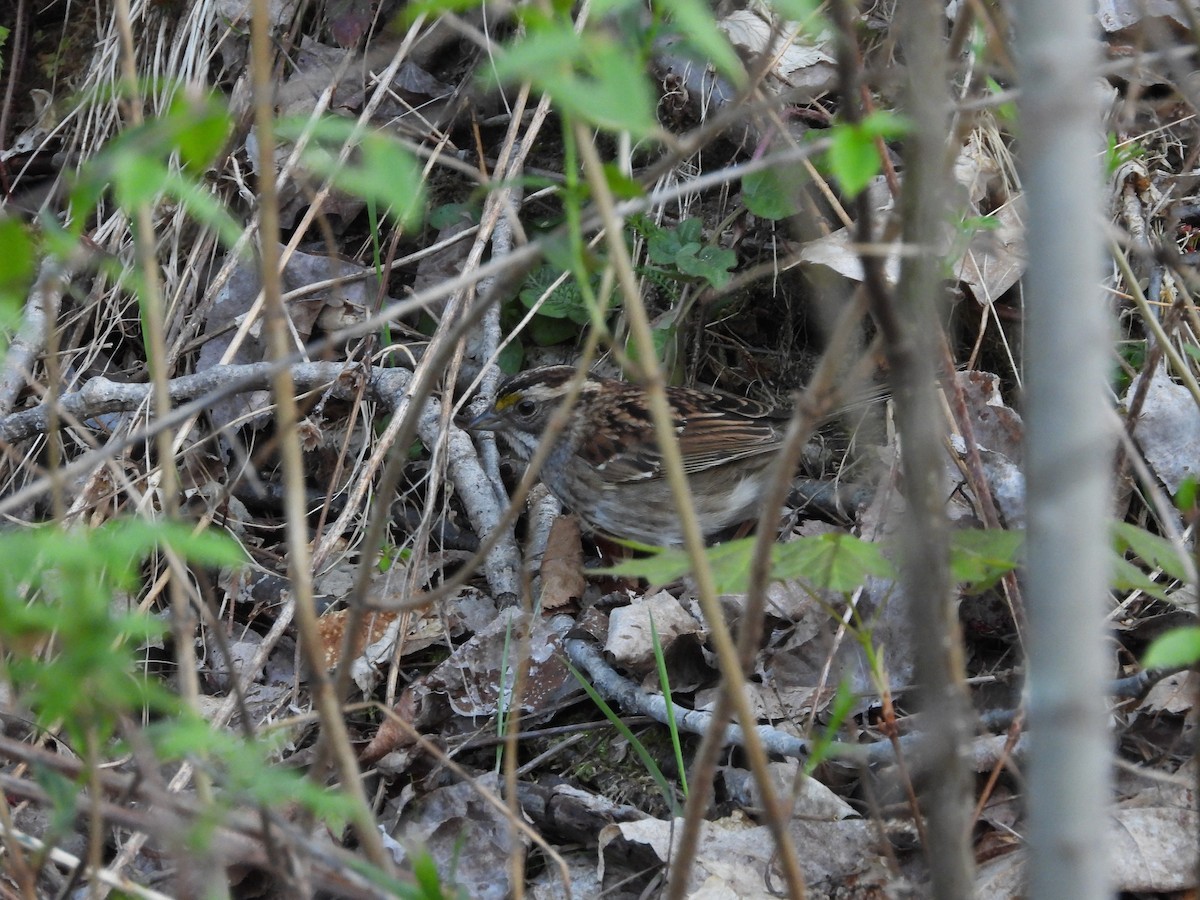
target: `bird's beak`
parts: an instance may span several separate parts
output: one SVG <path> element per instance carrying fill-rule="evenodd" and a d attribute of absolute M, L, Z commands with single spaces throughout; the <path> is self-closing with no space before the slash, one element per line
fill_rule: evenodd
<path fill-rule="evenodd" d="M 471 418 L 464 416 L 456 417 L 456 423 L 462 428 L 469 431 L 494 431 L 498 429 L 501 423 L 501 419 L 494 409 L 489 409 Z"/>

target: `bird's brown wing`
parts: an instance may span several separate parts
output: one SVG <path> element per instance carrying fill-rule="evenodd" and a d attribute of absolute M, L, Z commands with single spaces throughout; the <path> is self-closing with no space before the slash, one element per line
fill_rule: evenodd
<path fill-rule="evenodd" d="M 727 463 L 780 449 L 785 415 L 757 401 L 704 392 L 675 389 L 669 395 L 675 415 L 675 429 L 679 442 L 686 474 L 693 474 Z M 653 423 L 647 420 L 639 431 L 648 438 L 633 444 L 627 441 L 623 445 L 596 443 L 586 449 L 587 455 L 608 481 L 630 483 L 663 476 L 663 463 L 661 453 L 653 436 Z"/>
<path fill-rule="evenodd" d="M 727 397 L 723 395 L 705 395 L 708 399 L 703 412 L 694 412 L 685 418 L 679 436 L 685 471 L 690 474 L 730 462 L 777 451 L 781 445 L 786 414 L 758 402 L 743 398 Z"/>

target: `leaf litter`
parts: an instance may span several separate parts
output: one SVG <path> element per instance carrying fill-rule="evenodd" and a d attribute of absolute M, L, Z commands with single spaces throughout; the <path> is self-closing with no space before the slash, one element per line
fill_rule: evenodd
<path fill-rule="evenodd" d="M 652 619 L 677 708 L 712 711 L 723 684 L 685 566 L 655 586 L 588 571 L 576 554 L 591 542 L 570 532 L 519 578 L 536 586 L 525 597 L 492 596 L 482 578 L 428 603 L 477 546 L 453 546 L 477 527 L 446 475 L 451 415 L 410 447 L 397 495 L 416 518 L 389 517 L 387 561 L 357 558 L 372 508 L 393 506 L 367 491 L 357 508 L 334 505 L 377 474 L 367 462 L 381 431 L 376 399 L 318 392 L 307 398 L 312 527 L 347 516 L 320 573 L 324 659 L 300 661 L 295 643 L 273 630 L 289 602 L 279 502 L 243 484 L 279 480 L 268 391 L 209 398 L 179 437 L 195 516 L 235 534 L 256 568 L 217 576 L 215 615 L 200 632 L 203 710 L 214 726 L 285 731 L 274 764 L 314 766 L 313 669 L 346 670 L 358 694 L 346 703 L 347 722 L 395 862 L 408 872 L 428 852 L 441 879 L 476 896 L 509 896 L 517 870 L 536 896 L 561 895 L 563 870 L 579 895 L 633 896 L 664 879 L 682 827 L 625 736 L 617 734 L 568 669 L 564 646 L 580 632 L 600 639 L 626 690 L 658 695 Z M 812 895 L 922 896 L 927 876 L 898 771 L 852 756 L 854 747 L 898 748 L 920 721 L 906 709 L 914 670 L 909 603 L 893 574 L 850 556 L 851 538 L 889 554 L 904 502 L 885 412 L 874 429 L 834 428 L 820 451 L 842 479 L 870 482 L 866 501 L 842 508 L 850 524 L 793 507 L 782 535 L 854 585 L 813 578 L 811 561 L 773 582 L 746 668 L 757 719 L 810 749 L 828 729 L 837 751 L 803 777 L 795 759 L 771 763 L 776 793 L 792 799 L 791 829 Z M 296 346 L 328 338 L 323 357 L 356 364 L 418 364 L 457 316 L 454 296 L 437 298 L 368 341 L 343 334 L 377 310 L 457 278 L 487 238 L 478 197 L 516 141 L 497 97 L 475 81 L 479 49 L 463 38 L 503 17 L 493 8 L 447 18 L 382 82 L 393 49 L 357 4 L 343 4 L 323 34 L 301 34 L 280 87 L 280 112 L 307 114 L 320 107 L 394 129 L 433 160 L 425 184 L 434 203 L 467 211 L 442 228 L 371 232 L 369 203 L 334 187 L 283 270 Z M 965 135 L 954 169 L 962 200 L 940 250 L 957 303 L 954 360 L 965 369 L 946 379 L 947 406 L 964 403 L 944 460 L 949 516 L 964 528 L 985 524 L 983 491 L 1009 527 L 1023 521 L 1019 352 L 1022 203 L 999 84 Z M 768 382 L 783 396 L 811 374 L 808 284 L 836 284 L 847 296 L 864 272 L 848 215 L 819 167 L 805 172 L 822 198 L 820 236 L 776 225 L 791 203 L 739 211 L 735 178 L 720 196 L 699 189 L 654 209 L 661 227 L 700 221 L 702 250 L 737 253 L 732 293 L 704 289 L 702 274 L 682 270 L 654 285 L 662 323 L 674 322 L 698 294 L 705 315 L 694 335 L 664 327 L 663 342 L 691 348 L 680 370 L 735 391 Z M 1118 725 L 1124 763 L 1156 783 L 1123 782 L 1114 820 L 1113 876 L 1122 891 L 1168 892 L 1195 888 L 1195 782 L 1177 742 L 1190 733 L 1194 691 L 1182 672 L 1155 684 Z M 1125 403 L 1144 393 L 1131 433 L 1151 478 L 1117 513 L 1175 541 L 1188 525 L 1169 501 L 1194 473 L 1196 318 L 1177 271 L 1158 269 L 1114 288 L 1126 297 L 1145 287 L 1179 353 L 1128 362 Z M 265 359 L 257 270 L 165 202 L 153 210 L 160 265 L 172 312 L 167 327 L 173 377 L 211 368 L 244 331 L 235 365 Z M 833 40 L 824 30 L 791 41 L 795 26 L 756 4 L 717 21 L 739 54 L 766 59 L 764 91 L 789 111 L 781 121 L 746 117 L 740 132 L 673 166 L 651 190 L 752 158 L 771 143 L 819 139 L 836 112 Z M 1177 176 L 1194 145 L 1170 65 L 1151 56 L 1107 85 L 1125 107 L 1111 133 L 1139 162 L 1145 189 L 1126 193 L 1124 212 L 1192 255 L 1200 216 Z M 727 749 L 686 889 L 688 896 L 774 896 L 778 862 L 744 754 Z M 60 319 L 57 390 L 70 395 L 96 374 L 116 382 L 143 382 L 146 362 L 132 293 L 118 278 L 81 275 Z M 111 469 L 93 469 L 64 486 L 68 520 L 93 524 L 146 504 L 136 483 L 151 462 L 119 439 L 140 424 L 133 406 L 91 414 L 58 434 L 55 452 L 76 459 L 94 442 L 112 442 Z M 1001 572 L 959 598 L 971 681 L 980 711 L 1014 711 L 1020 703 L 1020 637 Z M 225 3 L 220 13 L 145 32 L 143 62 L 161 53 L 177 75 L 228 86 L 245 74 L 247 5 Z M 1020 745 L 978 757 L 1000 773 L 977 826 L 978 896 L 1013 897 L 1022 891 Z M 29 100 L 1 161 L 31 174 L 40 155 L 68 151 L 90 157 L 119 130 L 114 106 L 78 98 L 72 111 Z M 1128 551 L 1147 583 L 1112 598 L 1119 626 L 1112 675 L 1128 674 L 1168 596 L 1179 599 L 1171 621 L 1194 621 L 1194 606 L 1173 568 Z M 736 97 L 736 85 L 662 45 L 662 119 L 682 133 L 696 133 Z M 1105 4 L 1098 14 L 1111 60 L 1127 59 L 1190 26 L 1174 4 Z M 257 135 L 248 130 L 214 173 L 222 201 L 248 222 L 256 211 Z M 283 228 L 305 229 L 321 181 L 291 165 L 292 146 L 278 148 Z M 130 223 L 104 203 L 88 229 L 101 251 L 132 270 Z M 673 784 L 680 782 L 663 724 L 615 708 Z M 560 139 L 538 135 L 523 177 L 537 188 L 563 181 Z M 492 354 L 485 340 L 444 371 L 444 398 L 464 397 Z M 5 495 L 35 483 L 47 437 L 4 461 Z M 504 214 L 532 229 L 549 227 L 561 209 L 535 190 Z M 87 55 L 78 74 L 86 92 L 115 81 L 114 53 Z M 337 878 L 350 867 L 316 862 L 320 889 L 355 897 L 375 894 Z M 1153 353 L 1154 332 L 1121 296 L 1123 336 Z M 370 606 L 342 654 L 359 566 L 376 567 L 359 599 Z M 875 59 L 889 22 L 865 15 L 863 52 Z M 875 177 L 868 189 L 877 216 L 895 209 L 888 178 Z M 506 738 L 520 749 L 513 798 L 498 761 Z M 149 880 L 160 868 L 150 853 L 133 849 L 122 863 Z M 354 843 L 347 832 L 326 828 L 312 859 Z M 33 500 L 5 513 L 27 523 L 51 517 L 49 505 Z M 721 607 L 734 624 L 747 614 L 746 595 L 729 589 Z M 528 365 L 565 353 L 516 339 Z M 111 24 L 95 22 L 97 50 L 117 46 Z M 772 277 L 747 287 L 735 276 L 763 263 Z M 840 684 L 854 694 L 845 720 L 832 714 Z M 526 314 L 504 309 L 496 326 L 512 334 Z M 488 462 L 498 492 L 516 473 Z M 700 738 L 682 733 L 682 754 L 690 764 Z M 291 22 L 293 5 L 273 4 L 273 21 Z M 903 247 L 886 247 L 893 281 Z M 82 859 L 78 832 L 59 842 Z M 515 826 L 530 822 L 548 850 Z M 966 470 L 979 454 L 984 484 Z M 51 839 L 47 824 L 22 826 Z M 289 876 L 263 866 L 280 886 Z M 44 388 L 45 365 L 30 377 Z"/>

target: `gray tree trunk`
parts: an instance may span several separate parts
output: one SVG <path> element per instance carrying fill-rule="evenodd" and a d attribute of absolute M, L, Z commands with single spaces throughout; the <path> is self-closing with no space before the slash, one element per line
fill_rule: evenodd
<path fill-rule="evenodd" d="M 915 667 L 926 734 L 919 748 L 920 765 L 937 776 L 926 780 L 921 796 L 933 896 L 939 900 L 962 900 L 971 896 L 974 872 L 970 840 L 972 776 L 963 751 L 971 736 L 970 703 L 964 679 L 962 642 L 948 562 L 949 528 L 945 512 L 944 421 L 934 392 L 942 349 L 944 262 L 939 252 L 949 213 L 949 130 L 951 104 L 942 0 L 908 0 L 897 7 L 896 23 L 907 63 L 904 111 L 913 124 L 905 142 L 901 209 L 905 247 L 920 249 L 904 258 L 897 296 L 895 329 L 881 323 L 882 333 L 898 335 L 887 343 L 896 402 L 909 519 L 901 534 L 904 564 L 904 586 L 916 635 Z"/>
<path fill-rule="evenodd" d="M 1025 282 L 1028 539 L 1027 545 L 1028 665 L 1028 723 L 1031 734 L 1028 792 L 1029 896 L 1032 900 L 1095 900 L 1109 895 L 1105 842 L 1110 784 L 1110 749 L 1103 689 L 1102 624 L 1107 583 L 1112 445 L 1106 384 L 1111 348 L 1109 317 L 1099 286 L 1101 274 L 1100 134 L 1095 69 L 1096 48 L 1091 0 L 1019 0 L 1017 12 L 1020 65 L 1020 135 L 1023 184 L 1028 203 L 1029 268 Z"/>

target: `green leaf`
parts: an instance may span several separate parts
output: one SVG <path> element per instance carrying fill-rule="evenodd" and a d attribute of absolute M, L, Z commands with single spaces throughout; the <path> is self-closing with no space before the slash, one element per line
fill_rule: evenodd
<path fill-rule="evenodd" d="M 1020 531 L 1009 531 L 997 529 L 966 529 L 953 531 L 950 537 L 950 569 L 956 581 L 967 584 L 978 591 L 994 585 L 1003 575 L 1016 569 L 1020 562 L 1020 554 L 1024 544 L 1024 533 Z"/>
<path fill-rule="evenodd" d="M 425 850 L 412 854 L 409 861 L 412 867 L 414 879 L 420 889 L 411 896 L 419 897 L 423 900 L 441 900 L 447 896 L 443 893 L 441 877 L 435 861 L 429 852 Z"/>
<path fill-rule="evenodd" d="M 1017 107 L 1015 102 L 1008 100 L 994 107 L 994 117 L 1001 122 L 1011 123 L 1017 121 Z M 986 82 L 988 90 L 994 95 L 1002 95 L 1006 89 L 992 77 L 988 75 Z"/>
<path fill-rule="evenodd" d="M 844 533 L 832 533 L 800 538 L 774 547 L 772 577 L 781 580 L 797 579 L 815 588 L 847 593 L 856 589 L 869 577 L 896 578 L 895 568 L 884 555 L 881 546 Z"/>
<path fill-rule="evenodd" d="M 231 246 L 242 230 L 221 204 L 195 176 L 208 167 L 224 145 L 232 128 L 231 116 L 209 95 L 198 97 L 189 93 L 176 97 L 164 114 L 128 129 L 111 141 L 83 167 L 70 191 L 72 216 L 86 222 L 101 197 L 110 187 L 119 205 L 129 211 L 140 205 L 154 205 L 162 194 L 176 198 L 192 217 L 217 231 L 223 242 Z"/>
<path fill-rule="evenodd" d="M 558 285 L 537 305 L 547 290 L 558 278 L 561 272 L 553 267 L 543 267 L 528 279 L 526 286 L 520 292 L 519 296 L 525 308 L 532 309 L 536 306 L 540 316 L 555 319 L 569 319 L 578 324 L 586 324 L 590 319 L 584 298 L 577 285 L 570 278 Z"/>
<path fill-rule="evenodd" d="M 568 318 L 544 318 L 539 316 L 532 319 L 528 326 L 528 332 L 536 345 L 542 347 L 553 346 L 560 343 L 578 338 L 584 330 L 580 325 Z"/>
<path fill-rule="evenodd" d="M 82 233 L 83 225 L 89 220 L 99 201 L 107 189 L 107 180 L 96 175 L 97 166 L 88 164 L 80 171 L 69 192 L 69 217 L 71 221 L 71 233 L 77 236 Z M 98 158 L 92 162 L 99 162 Z"/>
<path fill-rule="evenodd" d="M 202 171 L 210 166 L 225 144 L 232 129 L 232 118 L 227 109 L 222 107 L 217 99 L 209 94 L 197 97 L 187 91 L 176 96 L 168 109 L 167 118 L 170 124 L 171 142 L 178 151 L 185 168 L 194 171 Z"/>
<path fill-rule="evenodd" d="M 742 199 L 749 211 L 755 215 L 774 221 L 796 215 L 800 210 L 795 198 L 791 180 L 784 177 L 775 169 L 767 169 L 762 171 L 751 173 L 742 179 Z M 799 172 L 798 168 L 790 171 Z"/>
<path fill-rule="evenodd" d="M 503 373 L 510 375 L 518 373 L 522 370 L 525 355 L 524 348 L 518 340 L 512 340 L 502 348 L 497 359 L 497 364 Z"/>
<path fill-rule="evenodd" d="M 76 817 L 76 801 L 79 796 L 79 784 L 43 764 L 38 763 L 33 766 L 33 777 L 48 797 L 50 813 L 49 832 L 56 840 L 69 834 Z"/>
<path fill-rule="evenodd" d="M 221 529 L 212 527 L 196 532 L 191 525 L 180 523 L 149 522 L 141 519 L 124 519 L 116 522 L 112 528 L 115 540 L 125 545 L 132 558 L 138 558 L 158 545 L 168 545 L 191 563 L 212 567 L 228 567 L 244 565 L 247 559 L 240 546 Z"/>
<path fill-rule="evenodd" d="M 1111 582 L 1113 588 L 1122 591 L 1129 591 L 1138 590 L 1150 596 L 1158 598 L 1170 603 L 1176 603 L 1164 587 L 1151 579 L 1142 569 L 1125 559 L 1118 553 L 1114 552 L 1112 560 L 1113 572 Z"/>
<path fill-rule="evenodd" d="M 568 80 L 549 92 L 564 110 L 596 125 L 614 131 L 627 131 L 635 137 L 645 138 L 657 131 L 659 126 L 655 114 L 657 99 L 652 92 L 642 65 L 631 65 L 627 48 L 602 38 L 593 37 L 588 42 L 589 78 Z"/>
<path fill-rule="evenodd" d="M 680 272 L 684 274 L 705 279 L 715 288 L 722 288 L 732 280 L 731 270 L 737 265 L 737 255 L 733 250 L 712 246 L 687 245 L 677 257 L 676 264 Z"/>
<path fill-rule="evenodd" d="M 1160 569 L 1175 580 L 1186 581 L 1189 576 L 1185 550 L 1169 540 L 1151 533 L 1142 528 L 1128 523 L 1118 522 L 1113 527 L 1114 543 L 1119 551 L 1130 550 L 1150 567 Z"/>
<path fill-rule="evenodd" d="M 627 200 L 640 198 L 645 196 L 645 190 L 639 182 L 626 174 L 615 164 L 610 162 L 602 164 L 606 182 L 610 190 L 618 199 Z"/>
<path fill-rule="evenodd" d="M 842 724 L 852 714 L 856 696 L 848 680 L 844 678 L 839 681 L 834 699 L 825 718 L 828 720 L 814 739 L 809 757 L 804 763 L 804 774 L 809 777 L 828 756 L 836 735 Z"/>
<path fill-rule="evenodd" d="M 800 22 L 806 21 L 815 15 L 819 4 L 814 0 L 769 0 L 769 6 L 774 9 L 785 19 Z"/>
<path fill-rule="evenodd" d="M 399 17 L 405 26 L 409 26 L 421 16 L 435 17 L 443 13 L 462 12 L 478 8 L 481 4 L 481 0 L 413 0 L 405 5 Z"/>
<path fill-rule="evenodd" d="M 166 629 L 165 621 L 137 612 L 121 613 L 113 597 L 134 591 L 139 580 L 143 560 L 159 546 L 170 544 L 185 557 L 209 565 L 236 564 L 244 558 L 234 543 L 221 532 L 194 534 L 186 527 L 120 520 L 96 528 L 65 531 L 53 526 L 10 531 L 0 535 L 0 617 L 0 642 L 8 651 L 1 665 L 24 704 L 33 709 L 41 722 L 62 721 L 76 739 L 86 732 L 104 739 L 119 715 L 140 715 L 146 709 L 168 717 L 177 711 L 178 703 L 158 681 L 141 673 L 131 657 L 134 649 L 161 638 Z M 38 649 L 53 634 L 54 655 L 43 658 Z"/>
<path fill-rule="evenodd" d="M 1188 515 L 1195 513 L 1198 500 L 1198 483 L 1195 476 L 1187 476 L 1180 484 L 1174 499 L 1176 508 Z M 0 247 L 3 243 L 2 237 L 0 238 Z"/>
<path fill-rule="evenodd" d="M 730 279 L 729 270 L 736 266 L 736 255 L 733 251 L 713 246 L 706 246 L 703 242 L 703 222 L 698 218 L 694 217 L 682 221 L 675 228 L 665 229 L 649 224 L 642 226 L 646 237 L 648 255 L 652 262 L 671 267 L 686 275 L 705 278 L 716 287 L 723 287 Z"/>
<path fill-rule="evenodd" d="M 674 265 L 677 254 L 683 245 L 680 240 L 677 229 L 663 229 L 655 226 L 646 232 L 647 248 L 647 253 L 651 261 L 661 265 Z"/>
<path fill-rule="evenodd" d="M 575 266 L 574 250 L 569 236 L 563 233 L 557 233 L 547 236 L 544 242 L 543 253 L 545 258 L 549 264 L 549 268 L 554 269 L 554 278 L 558 273 L 573 271 Z M 585 265 L 591 261 L 593 257 L 585 256 Z M 544 283 L 549 285 L 549 280 Z"/>
<path fill-rule="evenodd" d="M 653 326 L 651 335 L 655 362 L 663 365 L 670 369 L 672 364 L 671 354 L 674 350 L 674 342 L 679 332 L 673 320 Z M 641 362 L 642 357 L 636 341 L 630 336 L 625 341 L 624 350 L 626 354 L 633 363 Z"/>
<path fill-rule="evenodd" d="M 654 585 L 662 585 L 683 577 L 691 572 L 691 562 L 685 550 L 654 548 L 633 544 L 638 549 L 646 550 L 652 554 L 644 558 L 626 560 L 608 568 L 595 570 L 603 574 L 642 578 Z M 720 593 L 736 593 L 742 591 L 747 580 L 750 555 L 754 541 L 751 537 L 727 542 L 706 549 L 706 553 Z"/>
<path fill-rule="evenodd" d="M 700 243 L 703 239 L 703 221 L 698 217 L 691 217 L 680 222 L 675 230 L 680 245 L 684 246 L 695 243 Z"/>
<path fill-rule="evenodd" d="M 161 187 L 166 194 L 175 198 L 193 219 L 214 231 L 226 247 L 232 248 L 241 236 L 242 228 L 219 200 L 192 180 L 177 172 L 164 172 Z"/>
<path fill-rule="evenodd" d="M 113 172 L 113 187 L 117 202 L 125 209 L 131 210 L 140 205 L 154 203 L 167 177 L 167 168 L 163 163 L 151 158 L 131 154 L 117 159 Z"/>
<path fill-rule="evenodd" d="M 1146 669 L 1167 669 L 1194 665 L 1200 661 L 1200 626 L 1191 626 L 1170 630 L 1154 640 L 1148 648 L 1141 662 Z"/>
<path fill-rule="evenodd" d="M 802 538 L 773 546 L 771 580 L 799 580 L 814 589 L 826 589 L 846 593 L 857 589 L 869 576 L 895 578 L 895 570 L 878 545 L 844 534 L 827 534 Z M 754 543 L 753 537 L 717 544 L 707 549 L 706 553 L 719 593 L 745 593 L 748 583 Z M 653 550 L 653 555 L 645 558 L 628 560 L 598 572 L 646 579 L 653 585 L 661 585 L 682 577 L 691 571 L 691 563 L 685 551 L 677 549 Z"/>
<path fill-rule="evenodd" d="M 969 239 L 980 233 L 985 233 L 998 230 L 1002 224 L 994 215 L 986 215 L 982 216 L 964 216 L 958 226 L 958 232 Z"/>
<path fill-rule="evenodd" d="M 428 216 L 428 224 L 433 228 L 441 230 L 463 222 L 478 223 L 479 219 L 479 209 L 476 205 L 465 203 L 447 203 L 434 208 Z"/>
<path fill-rule="evenodd" d="M 902 135 L 908 128 L 906 121 L 893 114 L 882 111 L 876 111 L 857 124 L 841 123 L 831 129 L 831 146 L 826 156 L 829 167 L 844 193 L 851 197 L 857 196 L 883 168 L 876 142 L 878 138 L 888 139 Z"/>
<path fill-rule="evenodd" d="M 629 11 L 631 9 L 637 9 L 644 5 L 638 0 L 597 0 L 591 4 L 591 14 L 596 17 L 606 17 Z M 557 0 L 561 5 L 566 6 L 562 0 Z"/>
<path fill-rule="evenodd" d="M 629 49 L 602 33 L 577 34 L 568 23 L 531 27 L 527 36 L 496 59 L 491 71 L 497 80 L 507 83 L 528 82 L 551 98 L 561 111 L 608 130 L 629 132 L 638 137 L 646 137 L 659 129 L 655 115 L 656 100 L 640 62 L 630 59 Z"/>
<path fill-rule="evenodd" d="M 668 350 L 676 338 L 678 331 L 677 326 L 672 322 L 671 324 L 655 325 L 652 330 L 652 340 L 657 360 L 666 360 Z"/>
<path fill-rule="evenodd" d="M 157 755 L 165 761 L 184 759 L 201 760 L 207 770 L 214 774 L 230 798 L 249 798 L 256 806 L 279 807 L 295 802 L 300 804 L 328 823 L 333 830 L 341 830 L 354 815 L 355 805 L 346 794 L 312 782 L 301 774 L 270 763 L 270 756 L 278 750 L 285 736 L 277 732 L 274 738 L 260 734 L 253 743 L 212 727 L 198 716 L 184 712 L 173 718 L 163 719 L 151 726 L 147 733 Z"/>
<path fill-rule="evenodd" d="M 856 197 L 880 171 L 881 165 L 874 142 L 874 138 L 851 126 L 835 126 L 832 132 L 832 143 L 827 155 L 830 171 L 845 193 L 850 197 Z"/>
<path fill-rule="evenodd" d="M 294 117 L 280 120 L 276 125 L 279 136 L 292 141 L 299 140 L 302 134 L 310 133 L 301 157 L 303 164 L 313 172 L 328 179 L 340 190 L 385 207 L 403 227 L 410 228 L 420 222 L 424 211 L 424 190 L 420 167 L 413 156 L 394 139 L 382 133 L 372 131 L 359 134 L 355 123 L 333 118 L 321 119 L 314 127 L 307 118 Z M 357 150 L 341 165 L 337 160 L 342 150 L 348 143 Z"/>
<path fill-rule="evenodd" d="M 710 5 L 700 0 L 660 0 L 687 42 L 696 48 L 704 59 L 732 81 L 735 86 L 740 88 L 746 84 L 747 76 L 740 59 L 724 34 L 717 25 Z"/>
<path fill-rule="evenodd" d="M 8 331 L 16 321 L 21 307 L 33 283 L 35 269 L 34 244 L 26 228 L 14 218 L 0 217 L 0 332 Z"/>

